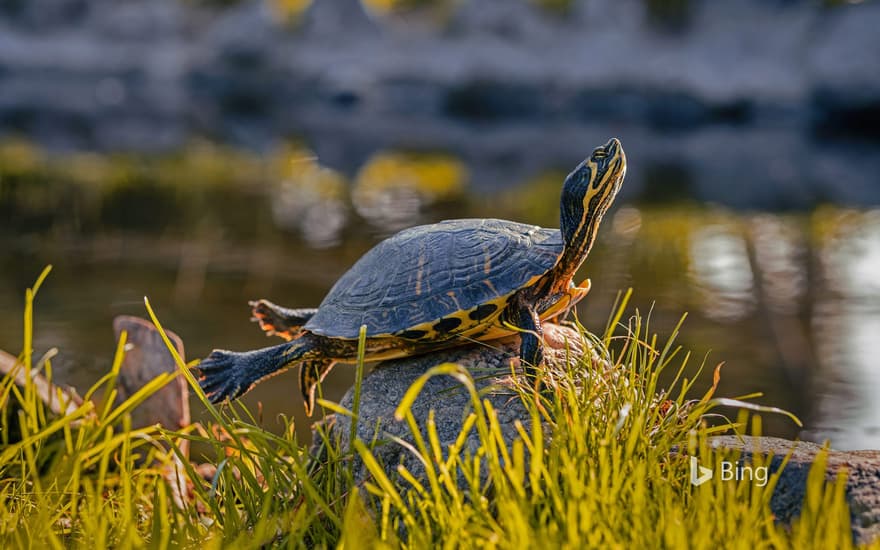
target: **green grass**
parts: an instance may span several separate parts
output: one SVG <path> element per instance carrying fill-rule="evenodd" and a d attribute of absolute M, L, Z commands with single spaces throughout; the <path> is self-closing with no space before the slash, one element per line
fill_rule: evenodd
<path fill-rule="evenodd" d="M 261 429 L 249 411 L 239 405 L 219 409 L 208 404 L 188 369 L 180 369 L 211 418 L 205 425 L 174 432 L 155 428 L 131 430 L 126 412 L 169 379 L 159 379 L 119 407 L 95 407 L 88 401 L 63 418 L 52 417 L 31 384 L 20 389 L 7 377 L 0 384 L 0 403 L 5 404 L 0 445 L 0 547 L 219 547 L 252 548 L 260 546 L 370 548 L 384 547 L 615 548 L 689 547 L 788 548 L 849 548 L 852 544 L 842 481 L 825 483 L 821 464 L 812 471 L 803 515 L 791 528 L 776 525 L 768 507 L 776 477 L 764 487 L 715 479 L 697 488 L 689 485 L 688 455 L 698 455 L 702 464 L 712 464 L 725 456 L 707 448 L 707 436 L 726 430 L 760 432 L 760 419 L 743 404 L 734 423 L 712 416 L 720 402 L 711 391 L 692 398 L 692 381 L 683 376 L 690 356 L 673 344 L 676 331 L 665 341 L 650 333 L 647 320 L 635 314 L 625 320 L 626 299 L 621 300 L 599 338 L 581 329 L 597 354 L 615 367 L 604 373 L 571 363 L 550 397 L 521 393 L 531 416 L 512 445 L 504 445 L 491 405 L 476 392 L 468 372 L 455 365 L 440 365 L 413 386 L 396 412 L 414 428 L 413 448 L 428 473 L 420 481 L 401 466 L 389 477 L 370 451 L 372 441 L 355 441 L 356 454 L 372 474 L 371 481 L 354 483 L 353 456 L 338 448 L 324 426 L 317 429 L 325 448 L 320 461 L 313 461 L 288 420 L 281 435 Z M 430 418 L 424 439 L 408 408 L 427 376 L 453 376 L 471 392 L 472 408 L 464 429 L 478 432 L 482 446 L 472 452 L 463 447 L 464 436 L 450 448 L 441 448 Z M 26 295 L 22 368 L 37 368 L 51 378 L 51 358 L 35 361 L 31 353 L 33 302 L 41 280 Z M 179 452 L 184 439 L 208 449 L 217 472 L 204 478 Z M 92 391 L 111 392 L 125 351 L 123 337 L 111 372 Z M 189 497 L 176 498 L 175 470 L 189 489 Z M 661 386 L 661 373 L 669 371 L 675 381 Z M 529 429 L 543 421 L 550 427 L 547 432 Z"/>

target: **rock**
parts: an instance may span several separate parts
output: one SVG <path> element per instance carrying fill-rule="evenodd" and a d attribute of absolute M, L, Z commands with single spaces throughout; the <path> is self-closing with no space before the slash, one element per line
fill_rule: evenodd
<path fill-rule="evenodd" d="M 780 522 L 789 523 L 800 514 L 805 495 L 806 484 L 809 471 L 821 446 L 814 443 L 787 440 L 773 437 L 720 436 L 712 438 L 711 444 L 715 448 L 723 448 L 741 451 L 746 459 L 755 453 L 772 454 L 770 466 L 771 473 L 777 471 L 788 453 L 792 455 L 777 484 L 771 502 L 771 510 Z M 844 469 L 848 473 L 846 493 L 850 508 L 854 541 L 858 544 L 867 544 L 880 538 L 880 451 L 872 450 L 843 452 L 830 450 L 827 455 L 826 480 L 833 481 Z"/>
<path fill-rule="evenodd" d="M 133 316 L 121 315 L 114 318 L 113 327 L 118 342 L 122 332 L 126 331 L 126 353 L 117 378 L 115 406 L 119 406 L 157 376 L 178 371 L 177 365 L 155 325 L 150 321 Z M 130 412 L 132 430 L 157 424 L 169 430 L 177 430 L 190 425 L 189 395 L 187 382 L 183 376 L 179 375 L 147 398 Z M 158 465 L 170 489 L 172 500 L 178 509 L 185 509 L 192 498 L 185 476 L 183 462 L 189 455 L 189 441 L 185 438 L 176 438 L 175 444 L 182 454 L 172 453 L 170 463 Z M 166 329 L 166 334 L 180 357 L 185 360 L 184 347 L 181 337 Z M 203 475 L 206 469 L 198 465 L 195 470 Z"/>
<path fill-rule="evenodd" d="M 373 452 L 393 478 L 397 476 L 396 467 L 401 463 L 417 478 L 424 475 L 423 465 L 406 448 L 391 438 L 399 438 L 411 444 L 414 439 L 406 422 L 393 419 L 395 410 L 412 383 L 433 367 L 448 362 L 459 364 L 470 372 L 478 392 L 487 391 L 482 397 L 489 400 L 497 412 L 499 424 L 506 440 L 513 440 L 516 433 L 515 423 L 520 420 L 527 428 L 531 422 L 529 414 L 512 388 L 511 363 L 518 372 L 519 337 L 509 337 L 489 342 L 461 347 L 420 356 L 383 362 L 363 379 L 357 437 L 368 443 L 375 439 L 387 443 L 375 447 Z M 436 426 L 441 447 L 446 448 L 458 438 L 465 418 L 472 409 L 469 393 L 457 382 L 449 376 L 436 376 L 429 380 L 410 409 L 422 429 L 422 435 L 427 441 L 427 433 L 424 428 L 430 410 L 434 409 Z M 566 343 L 571 357 L 580 358 L 585 352 L 579 333 L 567 327 L 545 323 L 545 357 L 549 363 L 562 365 L 567 353 Z M 338 438 L 343 453 L 350 448 L 350 418 L 336 414 L 329 424 L 331 437 Z M 354 390 L 349 390 L 340 402 L 341 407 L 352 410 Z M 477 432 L 473 428 L 467 440 L 467 446 L 473 451 L 479 446 Z M 355 469 L 356 480 L 364 480 L 368 475 L 359 459 Z"/>

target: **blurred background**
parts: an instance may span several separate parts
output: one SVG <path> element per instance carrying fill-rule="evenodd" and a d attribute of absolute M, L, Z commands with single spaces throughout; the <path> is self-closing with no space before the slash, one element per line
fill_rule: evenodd
<path fill-rule="evenodd" d="M 805 421 L 804 431 L 782 417 L 765 418 L 765 434 L 825 441 L 840 449 L 880 448 L 880 3 L 807 0 L 277 0 L 1 0 L 0 5 L 0 348 L 15 354 L 21 350 L 23 293 L 47 263 L 55 267 L 37 300 L 35 348 L 39 355 L 56 346 L 55 379 L 84 390 L 110 368 L 114 347 L 110 320 L 117 314 L 145 315 L 143 296 L 149 296 L 162 322 L 184 338 L 188 359 L 203 357 L 213 348 L 245 349 L 275 344 L 249 322 L 248 299 L 263 297 L 291 306 L 316 306 L 336 279 L 370 246 L 403 227 L 454 217 L 497 217 L 558 227 L 558 192 L 565 174 L 609 136 L 621 138 L 630 161 L 626 183 L 581 274 L 592 278 L 593 291 L 578 309 L 581 322 L 601 333 L 618 291 L 634 288 L 632 308 L 651 315 L 651 328 L 665 336 L 688 311 L 679 343 L 692 352 L 688 371 L 725 362 L 719 394 L 730 397 L 761 391 L 757 402 L 787 408 Z M 264 425 L 275 428 L 279 412 L 297 416 L 299 432 L 308 435 L 294 372 L 289 372 L 247 395 L 248 403 L 262 402 Z M 337 400 L 353 381 L 353 368 L 340 365 L 325 384 L 325 395 Z"/>

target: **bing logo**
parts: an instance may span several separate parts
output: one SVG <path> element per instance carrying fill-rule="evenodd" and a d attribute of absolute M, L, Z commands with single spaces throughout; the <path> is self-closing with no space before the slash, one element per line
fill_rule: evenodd
<path fill-rule="evenodd" d="M 759 487 L 763 487 L 767 485 L 769 478 L 769 474 L 768 467 L 764 466 L 755 467 L 744 465 L 738 462 L 721 461 L 720 478 L 724 481 L 728 481 L 732 480 L 739 481 L 747 480 L 756 482 Z M 699 486 L 712 479 L 714 474 L 713 470 L 709 468 L 701 466 L 698 461 L 697 457 L 690 456 L 690 481 L 692 485 Z"/>
<path fill-rule="evenodd" d="M 699 465 L 697 457 L 692 456 L 690 459 L 690 481 L 693 486 L 698 486 L 712 479 L 713 475 L 713 470 Z"/>

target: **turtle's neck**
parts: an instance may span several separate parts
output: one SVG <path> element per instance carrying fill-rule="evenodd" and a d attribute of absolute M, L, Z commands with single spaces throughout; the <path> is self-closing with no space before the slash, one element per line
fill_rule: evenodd
<path fill-rule="evenodd" d="M 596 153 L 567 177 L 563 187 L 560 202 L 560 230 L 565 244 L 560 258 L 551 271 L 551 295 L 566 291 L 570 282 L 588 255 L 596 239 L 601 221 L 614 199 L 622 184 L 626 169 L 626 161 L 618 142 L 612 140 L 604 149 L 612 155 L 597 157 Z"/>
<path fill-rule="evenodd" d="M 577 220 L 566 216 L 566 208 L 562 209 L 561 229 L 565 245 L 560 258 L 550 272 L 551 286 L 550 292 L 554 294 L 565 291 L 577 271 L 587 257 L 595 241 L 600 223 L 609 203 L 593 208 L 588 208 L 585 212 L 582 208 L 574 211 L 578 216 Z"/>

